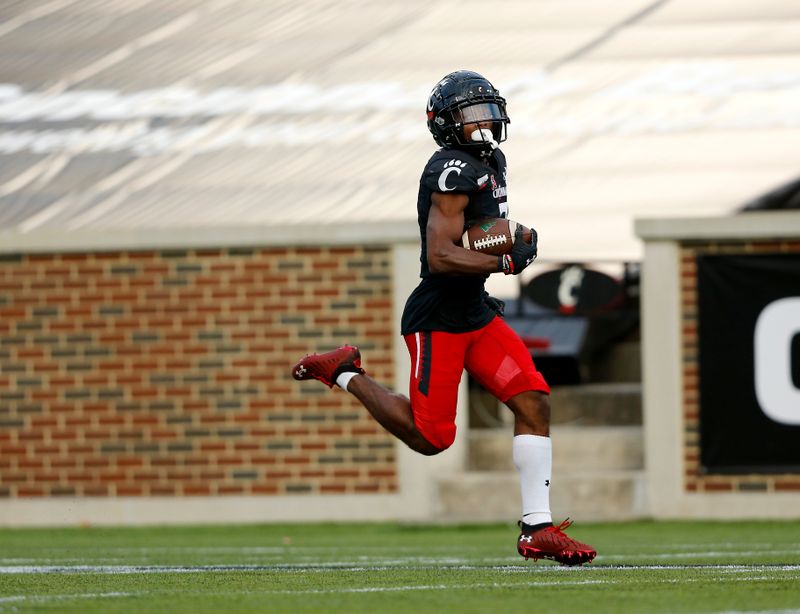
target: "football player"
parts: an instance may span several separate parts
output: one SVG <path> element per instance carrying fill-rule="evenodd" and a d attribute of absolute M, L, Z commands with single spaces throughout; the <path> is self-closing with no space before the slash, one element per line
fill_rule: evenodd
<path fill-rule="evenodd" d="M 570 538 L 562 531 L 569 523 L 553 526 L 549 504 L 552 458 L 550 423 L 549 386 L 534 365 L 530 352 L 512 329 L 502 319 L 503 303 L 485 293 L 484 283 L 490 273 L 519 274 L 537 257 L 536 231 L 530 244 L 524 241 L 519 228 L 510 254 L 495 257 L 456 245 L 470 221 L 485 217 L 507 217 L 506 159 L 498 145 L 505 140 L 509 120 L 504 99 L 487 79 L 474 72 L 462 70 L 446 75 L 433 89 L 427 102 L 427 125 L 439 148 L 427 162 L 420 181 L 417 209 L 421 240 L 421 281 L 406 302 L 400 327 L 412 361 L 409 398 L 388 390 L 364 373 L 358 348 L 346 345 L 328 353 L 307 355 L 292 368 L 295 380 L 317 379 L 330 387 L 337 385 L 354 395 L 383 427 L 421 455 L 435 455 L 450 447 L 456 436 L 455 416 L 459 382 L 464 369 L 514 413 L 513 460 L 519 471 L 523 506 L 517 550 L 525 558 L 547 558 L 572 566 L 592 561 L 596 549 Z"/>

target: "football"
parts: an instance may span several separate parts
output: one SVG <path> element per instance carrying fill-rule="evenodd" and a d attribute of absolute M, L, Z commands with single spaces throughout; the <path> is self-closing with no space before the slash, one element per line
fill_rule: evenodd
<path fill-rule="evenodd" d="M 473 250 L 492 255 L 501 255 L 510 253 L 514 240 L 516 230 L 519 225 L 523 228 L 523 238 L 527 243 L 531 243 L 532 234 L 530 229 L 514 221 L 503 218 L 484 218 L 471 222 L 463 234 L 459 245 L 466 249 Z"/>

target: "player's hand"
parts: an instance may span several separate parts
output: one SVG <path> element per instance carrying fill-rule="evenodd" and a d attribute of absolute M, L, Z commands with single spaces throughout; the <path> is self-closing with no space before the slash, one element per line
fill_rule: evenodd
<path fill-rule="evenodd" d="M 512 274 L 517 275 L 534 261 L 537 255 L 538 251 L 537 245 L 538 241 L 538 236 L 536 230 L 531 227 L 531 244 L 524 241 L 522 226 L 518 226 L 515 232 L 515 239 L 510 253 L 502 257 L 502 271 L 506 274 Z"/>

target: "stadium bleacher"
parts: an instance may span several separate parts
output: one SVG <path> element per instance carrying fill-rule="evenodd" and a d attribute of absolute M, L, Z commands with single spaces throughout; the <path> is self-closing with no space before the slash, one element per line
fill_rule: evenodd
<path fill-rule="evenodd" d="M 795 177 L 800 147 L 799 95 L 800 4 L 787 0 L 661 0 L 494 2 L 349 1 L 332 3 L 246 0 L 188 1 L 21 0 L 0 6 L 0 231 L 6 239 L 43 231 L 237 227 L 280 223 L 413 222 L 418 174 L 434 145 L 424 126 L 423 108 L 428 91 L 443 74 L 465 67 L 485 73 L 508 99 L 512 122 L 505 150 L 509 158 L 511 216 L 539 229 L 543 261 L 619 261 L 640 259 L 642 250 L 631 225 L 634 217 L 724 215 Z"/>

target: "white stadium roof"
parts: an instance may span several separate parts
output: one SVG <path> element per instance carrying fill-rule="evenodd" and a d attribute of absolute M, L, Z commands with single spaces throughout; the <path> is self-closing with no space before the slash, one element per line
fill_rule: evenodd
<path fill-rule="evenodd" d="M 447 72 L 465 67 L 487 75 L 507 99 L 512 122 L 508 139 L 510 217 L 539 229 L 542 259 L 554 261 L 638 260 L 642 249 L 632 230 L 634 217 L 730 215 L 750 200 L 797 176 L 800 157 L 800 3 L 795 0 L 535 0 L 518 2 L 243 0 L 16 0 L 0 5 L 0 240 L 49 233 L 168 230 L 208 232 L 218 227 L 270 227 L 280 223 L 407 223 L 414 220 L 418 175 L 435 146 L 425 127 L 424 105 L 432 85 Z"/>

